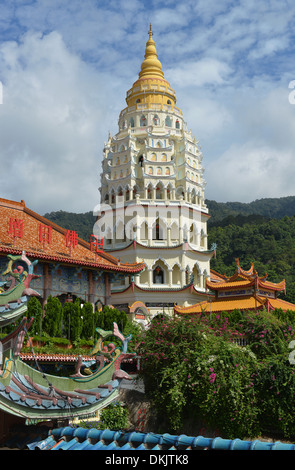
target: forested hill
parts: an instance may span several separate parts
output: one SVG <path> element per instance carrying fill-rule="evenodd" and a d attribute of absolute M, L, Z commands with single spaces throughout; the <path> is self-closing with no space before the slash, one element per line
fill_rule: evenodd
<path fill-rule="evenodd" d="M 60 210 L 53 212 L 44 214 L 44 217 L 58 225 L 68 230 L 74 230 L 78 232 L 79 237 L 88 242 L 90 241 L 90 236 L 93 232 L 93 228 L 96 218 L 91 211 L 84 213 L 73 213 Z"/>
<path fill-rule="evenodd" d="M 280 219 L 285 216 L 291 216 L 295 215 L 295 196 L 287 196 L 289 197 L 275 198 L 267 198 L 256 200 L 250 203 L 230 202 L 222 203 L 211 200 L 205 200 L 211 216 L 208 225 L 220 225 L 221 220 L 223 226 L 234 222 L 235 218 L 236 217 L 243 221 L 251 222 L 251 219 L 258 220 L 264 218 L 269 219 L 271 218 Z"/>

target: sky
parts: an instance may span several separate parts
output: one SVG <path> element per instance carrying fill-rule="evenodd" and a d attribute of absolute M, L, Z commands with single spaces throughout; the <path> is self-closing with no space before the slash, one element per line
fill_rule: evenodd
<path fill-rule="evenodd" d="M 137 79 L 144 56 L 150 23 L 165 77 L 176 91 L 177 105 L 183 111 L 184 119 L 201 146 L 206 184 L 205 197 L 220 202 L 234 201 L 250 202 L 260 198 L 295 196 L 295 2 L 291 0 L 218 0 L 149 0 L 1 0 L 0 11 L 0 197 L 25 202 L 28 207 L 42 215 L 52 211 L 89 212 L 98 204 L 102 154 L 109 133 L 117 134 L 119 113 L 125 106 L 126 93 Z"/>

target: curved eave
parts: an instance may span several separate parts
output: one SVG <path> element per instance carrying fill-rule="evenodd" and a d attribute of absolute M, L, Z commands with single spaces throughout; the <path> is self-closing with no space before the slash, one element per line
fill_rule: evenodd
<path fill-rule="evenodd" d="M 215 250 L 214 249 L 210 250 L 200 251 L 192 247 L 188 242 L 184 242 L 176 245 L 166 246 L 168 245 L 162 246 L 149 246 L 139 242 L 135 240 L 133 240 L 127 246 L 120 248 L 107 250 L 112 253 L 126 250 L 132 246 L 133 245 L 135 249 L 137 244 L 140 248 L 145 248 L 149 250 L 156 250 L 154 249 L 166 250 L 179 249 L 179 248 L 184 246 L 184 250 L 189 250 L 195 253 L 197 253 L 201 255 L 213 255 Z M 189 246 L 185 247 L 185 245 L 186 244 Z"/>
<path fill-rule="evenodd" d="M 245 279 L 244 281 L 238 281 L 230 279 L 223 281 L 218 282 L 206 281 L 206 287 L 213 291 L 223 291 L 236 289 L 247 288 L 252 288 L 255 284 L 258 288 L 262 288 L 271 291 L 282 292 L 286 287 L 285 280 L 277 284 L 268 282 L 268 281 L 265 282 L 259 279 L 254 278 L 249 280 Z"/>
<path fill-rule="evenodd" d="M 211 301 L 206 301 L 198 303 L 193 306 L 188 307 L 184 307 L 174 306 L 174 313 L 181 315 L 192 315 L 199 314 L 203 312 L 210 313 L 220 313 L 223 311 L 231 311 L 235 309 L 248 310 L 258 310 L 263 308 L 267 303 L 267 299 L 256 296 L 247 296 L 243 297 L 234 297 L 230 299 L 222 299 L 210 302 Z"/>
<path fill-rule="evenodd" d="M 66 264 L 83 266 L 100 270 L 113 272 L 132 273 L 139 273 L 145 268 L 145 264 L 141 263 L 135 266 L 127 266 L 123 264 L 112 265 L 100 263 L 97 263 L 89 261 L 59 256 L 54 256 L 39 252 L 38 253 L 29 251 L 26 251 L 26 255 L 30 258 L 46 261 L 56 262 Z M 15 249 L 0 247 L 0 252 L 9 254 L 18 255 L 22 254 L 23 250 Z"/>
<path fill-rule="evenodd" d="M 145 288 L 134 283 L 130 283 L 127 287 L 121 290 L 112 292 L 112 296 L 115 295 L 120 295 L 129 291 L 130 290 L 135 291 L 133 290 L 137 290 L 141 292 L 150 292 L 159 293 L 170 292 L 168 293 L 175 292 L 181 292 L 190 291 L 190 293 L 194 293 L 198 295 L 205 296 L 208 298 L 208 293 L 206 293 L 202 291 L 197 290 L 195 286 L 192 284 L 187 285 L 183 287 L 177 288 L 172 287 L 170 288 L 165 287 L 161 288 L 162 287 L 153 288 L 147 287 L 149 288 Z"/>

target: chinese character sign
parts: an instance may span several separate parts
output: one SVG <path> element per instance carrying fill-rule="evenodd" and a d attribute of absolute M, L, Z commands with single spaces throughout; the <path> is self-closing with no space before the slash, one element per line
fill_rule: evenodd
<path fill-rule="evenodd" d="M 98 251 L 103 249 L 104 239 L 103 237 L 100 241 L 100 239 L 94 235 L 92 234 L 90 238 L 90 248 L 92 252 L 96 252 L 97 253 Z"/>
<path fill-rule="evenodd" d="M 71 247 L 75 248 L 78 244 L 78 232 L 71 230 L 67 230 L 65 237 L 66 245 L 67 247 Z"/>
<path fill-rule="evenodd" d="M 44 243 L 51 244 L 52 227 L 42 224 L 41 224 L 39 228 L 39 241 Z"/>
<path fill-rule="evenodd" d="M 14 238 L 22 238 L 23 236 L 23 221 L 22 219 L 18 219 L 10 218 L 9 224 L 9 228 L 8 233 L 13 235 Z"/>

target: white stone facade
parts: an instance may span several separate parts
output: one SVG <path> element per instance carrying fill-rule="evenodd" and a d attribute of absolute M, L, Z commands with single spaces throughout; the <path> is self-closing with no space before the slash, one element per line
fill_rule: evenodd
<path fill-rule="evenodd" d="M 101 178 L 101 199 L 100 216 L 96 225 L 97 236 L 104 237 L 104 250 L 109 252 L 124 262 L 137 262 L 144 259 L 147 269 L 133 279 L 128 278 L 113 285 L 112 304 L 128 310 L 135 302 L 142 302 L 148 309 L 135 312 L 145 322 L 157 313 L 172 313 L 174 303 L 181 305 L 191 305 L 201 300 L 205 300 L 205 279 L 210 276 L 210 260 L 215 248 L 207 249 L 207 222 L 209 215 L 204 199 L 205 182 L 203 177 L 202 154 L 197 141 L 187 129 L 181 110 L 174 105 L 176 101 L 175 93 L 167 82 L 154 76 L 144 79 L 138 80 L 128 92 L 126 99 L 128 106 L 120 113 L 118 134 L 109 137 L 104 149 Z"/>

